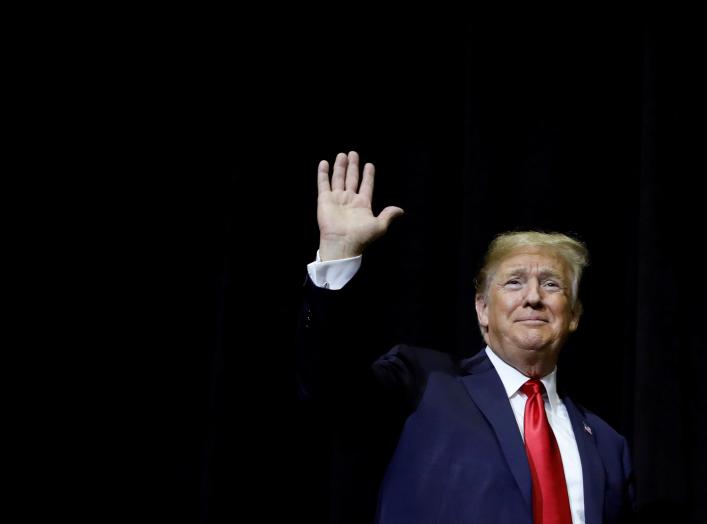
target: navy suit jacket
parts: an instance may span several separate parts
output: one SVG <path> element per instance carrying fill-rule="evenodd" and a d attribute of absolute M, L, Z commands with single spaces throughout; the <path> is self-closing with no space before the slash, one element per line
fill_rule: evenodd
<path fill-rule="evenodd" d="M 376 519 L 379 524 L 490 524 L 532 524 L 531 479 L 523 441 L 503 384 L 484 351 L 460 361 L 445 353 L 415 346 L 399 345 L 366 366 L 377 385 L 407 407 L 405 420 L 394 452 L 381 483 Z M 560 393 L 571 420 L 582 464 L 585 520 L 586 524 L 612 524 L 629 521 L 633 505 L 632 468 L 626 441 L 604 421 Z M 346 292 L 319 290 L 308 281 L 301 321 L 300 348 L 300 392 L 304 398 L 336 391 L 335 383 L 348 392 L 349 386 L 343 377 L 350 373 L 364 370 L 351 363 L 353 349 L 345 349 L 343 355 L 335 345 L 343 339 L 331 330 L 331 318 L 351 318 L 337 303 L 346 300 Z M 330 381 L 314 378 L 317 374 L 328 373 Z M 358 388 L 368 382 L 364 379 L 356 382 Z"/>
<path fill-rule="evenodd" d="M 531 495 L 531 479 L 523 441 L 501 380 L 484 351 L 456 364 L 427 349 L 398 345 L 374 364 L 375 373 L 383 381 L 413 388 L 418 398 L 415 409 L 406 420 L 398 445 L 383 481 L 378 510 L 378 523 L 485 523 L 532 524 Z M 562 396 L 572 424 L 582 464 L 585 520 L 587 524 L 619 523 L 628 519 L 632 503 L 631 463 L 626 441 L 598 416 L 576 405 L 568 396 Z"/>

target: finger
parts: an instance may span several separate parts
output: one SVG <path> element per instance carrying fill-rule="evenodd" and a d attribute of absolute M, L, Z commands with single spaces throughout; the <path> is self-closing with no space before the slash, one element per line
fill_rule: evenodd
<path fill-rule="evenodd" d="M 348 158 L 346 154 L 342 153 L 339 153 L 336 158 L 333 170 L 331 185 L 332 190 L 344 190 L 345 186 L 345 175 L 347 162 Z"/>
<path fill-rule="evenodd" d="M 363 173 L 363 177 L 361 183 L 359 194 L 366 197 L 371 201 L 373 193 L 375 169 L 374 165 L 370 163 L 366 163 L 364 167 Z"/>
<path fill-rule="evenodd" d="M 322 160 L 319 164 L 318 169 L 317 179 L 318 189 L 318 194 L 329 191 L 331 190 L 330 186 L 329 177 L 329 164 L 326 160 Z"/>
<path fill-rule="evenodd" d="M 393 220 L 404 214 L 404 210 L 396 206 L 389 206 L 384 209 L 380 213 L 377 218 L 383 220 L 385 228 L 387 229 L 391 222 Z"/>
<path fill-rule="evenodd" d="M 358 190 L 359 174 L 359 156 L 357 152 L 351 151 L 348 156 L 348 166 L 346 172 L 345 189 L 355 192 Z"/>

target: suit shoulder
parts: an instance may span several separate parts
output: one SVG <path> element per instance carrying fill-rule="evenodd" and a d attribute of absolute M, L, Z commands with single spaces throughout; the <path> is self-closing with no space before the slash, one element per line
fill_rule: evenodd
<path fill-rule="evenodd" d="M 448 353 L 428 348 L 403 344 L 398 344 L 376 360 L 372 365 L 372 371 L 378 383 L 386 390 L 395 392 L 394 397 L 399 399 L 411 410 L 416 407 L 426 389 L 429 377 L 433 374 L 445 376 L 451 379 L 459 374 L 459 367 L 455 358 Z"/>
<path fill-rule="evenodd" d="M 395 361 L 403 364 L 410 369 L 413 369 L 420 373 L 427 374 L 435 371 L 452 374 L 459 373 L 459 364 L 457 359 L 452 355 L 448 353 L 434 349 L 404 344 L 397 344 L 377 360 L 374 366 L 384 366 L 389 363 Z"/>

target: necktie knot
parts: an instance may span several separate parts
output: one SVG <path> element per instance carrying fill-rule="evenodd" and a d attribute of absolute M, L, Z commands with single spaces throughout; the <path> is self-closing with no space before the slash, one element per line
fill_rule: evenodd
<path fill-rule="evenodd" d="M 523 393 L 529 398 L 537 394 L 542 394 L 544 390 L 544 386 L 540 380 L 536 379 L 531 379 L 524 383 L 520 388 Z"/>

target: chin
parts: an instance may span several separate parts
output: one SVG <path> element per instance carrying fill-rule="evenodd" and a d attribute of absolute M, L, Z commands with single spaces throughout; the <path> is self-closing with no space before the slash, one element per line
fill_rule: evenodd
<path fill-rule="evenodd" d="M 533 337 L 527 337 L 518 341 L 518 347 L 526 351 L 542 351 L 546 349 L 549 344 L 549 340 Z"/>

